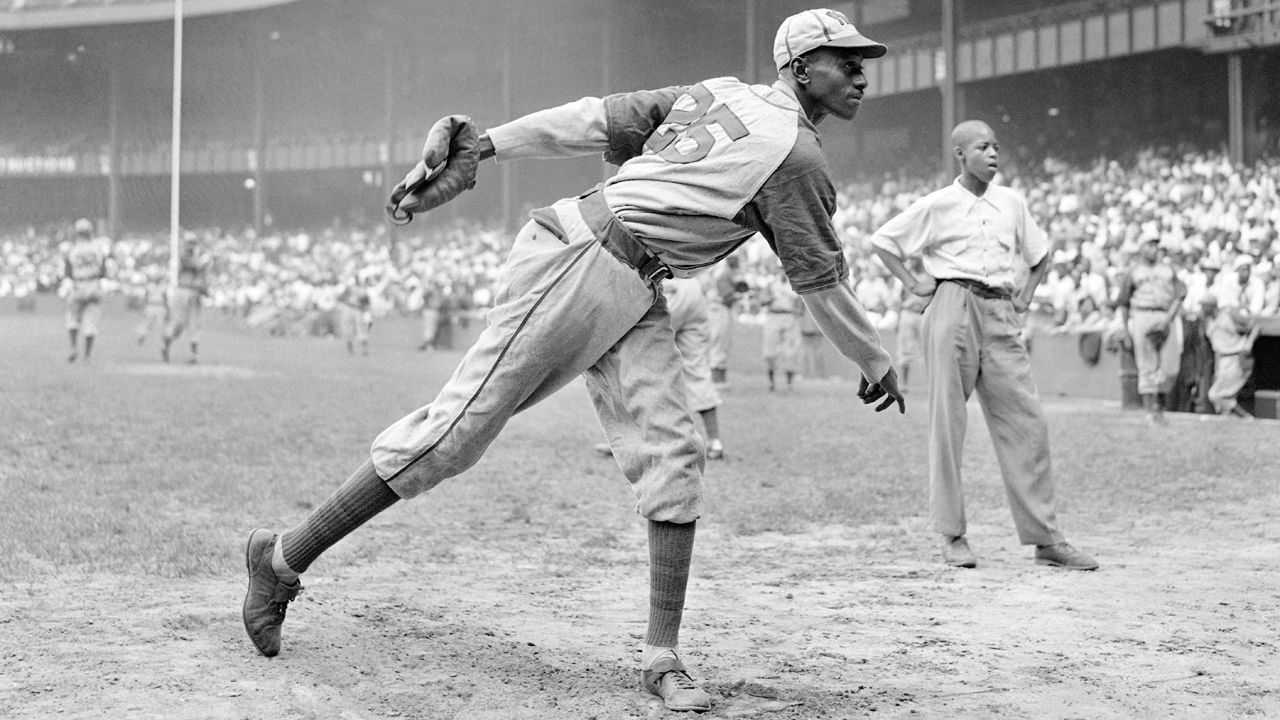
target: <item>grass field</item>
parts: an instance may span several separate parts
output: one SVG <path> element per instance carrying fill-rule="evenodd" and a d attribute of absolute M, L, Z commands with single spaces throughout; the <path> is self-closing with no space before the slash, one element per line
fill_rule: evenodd
<path fill-rule="evenodd" d="M 374 328 L 370 357 L 350 356 L 336 340 L 265 337 L 218 317 L 208 324 L 199 365 L 161 364 L 154 340 L 135 346 L 131 328 L 141 318 L 111 305 L 92 364 L 66 364 L 66 340 L 55 303 L 47 298 L 36 315 L 0 312 L 0 718 L 599 718 L 668 716 L 636 689 L 637 650 L 644 626 L 647 580 L 644 528 L 617 468 L 590 450 L 600 434 L 580 383 L 514 420 L 476 468 L 414 501 L 399 504 L 338 545 L 313 566 L 286 623 L 283 654 L 271 660 L 257 656 L 240 628 L 244 538 L 256 526 L 283 528 L 297 522 L 361 463 L 376 432 L 432 397 L 461 354 L 417 352 L 415 322 L 389 319 Z M 857 402 L 849 382 L 802 383 L 794 393 L 768 393 L 752 348 L 739 348 L 720 422 L 730 459 L 709 466 L 682 644 L 684 656 L 716 700 L 710 717 L 1069 718 L 1219 718 L 1280 716 L 1280 423 L 1174 417 L 1168 428 L 1151 428 L 1111 404 L 1046 397 L 1064 525 L 1070 539 L 1103 563 L 1095 574 L 1036 567 L 1016 540 L 988 438 L 975 402 L 965 466 L 970 535 L 981 562 L 973 572 L 943 567 L 925 519 L 924 409 L 919 391 L 908 396 L 908 415 L 875 414 Z"/>

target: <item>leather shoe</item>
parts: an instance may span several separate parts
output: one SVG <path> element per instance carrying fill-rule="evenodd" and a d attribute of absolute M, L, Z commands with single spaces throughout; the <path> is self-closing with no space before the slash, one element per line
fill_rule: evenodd
<path fill-rule="evenodd" d="M 970 548 L 964 535 L 953 537 L 944 537 L 942 551 L 944 562 L 948 565 L 961 568 L 975 568 L 977 564 L 976 557 Z"/>
<path fill-rule="evenodd" d="M 1039 564 L 1076 570 L 1096 570 L 1100 565 L 1091 557 L 1076 549 L 1066 542 L 1061 542 L 1053 545 L 1037 545 L 1035 553 L 1035 562 Z"/>
<path fill-rule="evenodd" d="M 251 533 L 246 550 L 246 564 L 249 580 L 242 610 L 243 621 L 246 632 L 257 649 L 265 656 L 272 657 L 279 653 L 281 645 L 281 628 L 286 615 L 287 606 L 302 589 L 301 582 L 295 579 L 292 583 L 283 582 L 274 572 L 271 561 L 277 536 L 268 530 L 256 529 Z"/>
<path fill-rule="evenodd" d="M 641 686 L 652 694 L 662 699 L 667 708 L 674 711 L 684 711 L 705 712 L 711 708 L 711 697 L 706 691 L 696 685 L 687 673 L 685 666 L 678 658 L 670 657 L 658 660 L 651 668 L 641 671 Z"/>

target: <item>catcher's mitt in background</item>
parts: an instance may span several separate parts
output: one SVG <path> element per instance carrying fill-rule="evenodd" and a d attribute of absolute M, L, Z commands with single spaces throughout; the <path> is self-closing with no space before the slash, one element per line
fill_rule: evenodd
<path fill-rule="evenodd" d="M 387 217 L 396 225 L 404 225 L 410 222 L 414 214 L 431 210 L 451 200 L 464 191 L 474 187 L 480 157 L 479 133 L 469 116 L 451 115 L 437 121 L 428 132 L 421 160 L 393 190 L 386 208 Z"/>
<path fill-rule="evenodd" d="M 1145 334 L 1157 350 L 1162 349 L 1168 338 L 1168 329 L 1152 328 Z"/>

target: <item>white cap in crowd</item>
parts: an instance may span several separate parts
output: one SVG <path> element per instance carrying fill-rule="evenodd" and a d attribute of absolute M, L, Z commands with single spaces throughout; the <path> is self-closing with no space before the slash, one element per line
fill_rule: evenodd
<path fill-rule="evenodd" d="M 787 17 L 780 26 L 774 41 L 773 54 L 776 67 L 780 69 L 789 64 L 791 60 L 812 50 L 823 46 L 863 49 L 864 58 L 878 58 L 887 54 L 887 47 L 860 34 L 852 22 L 841 12 L 823 8 L 809 10 Z"/>

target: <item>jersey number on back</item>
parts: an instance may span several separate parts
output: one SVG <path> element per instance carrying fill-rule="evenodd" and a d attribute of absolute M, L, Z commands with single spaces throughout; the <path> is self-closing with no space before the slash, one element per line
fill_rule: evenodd
<path fill-rule="evenodd" d="M 693 99 L 695 104 L 691 109 L 673 108 L 666 117 L 663 125 L 646 140 L 646 147 L 667 161 L 680 164 L 696 162 L 708 156 L 718 139 L 708 130 L 711 125 L 718 125 L 732 142 L 749 135 L 749 130 L 727 105 L 722 104 L 713 111 L 708 112 L 715 98 L 701 83 L 689 88 L 687 95 Z"/>

